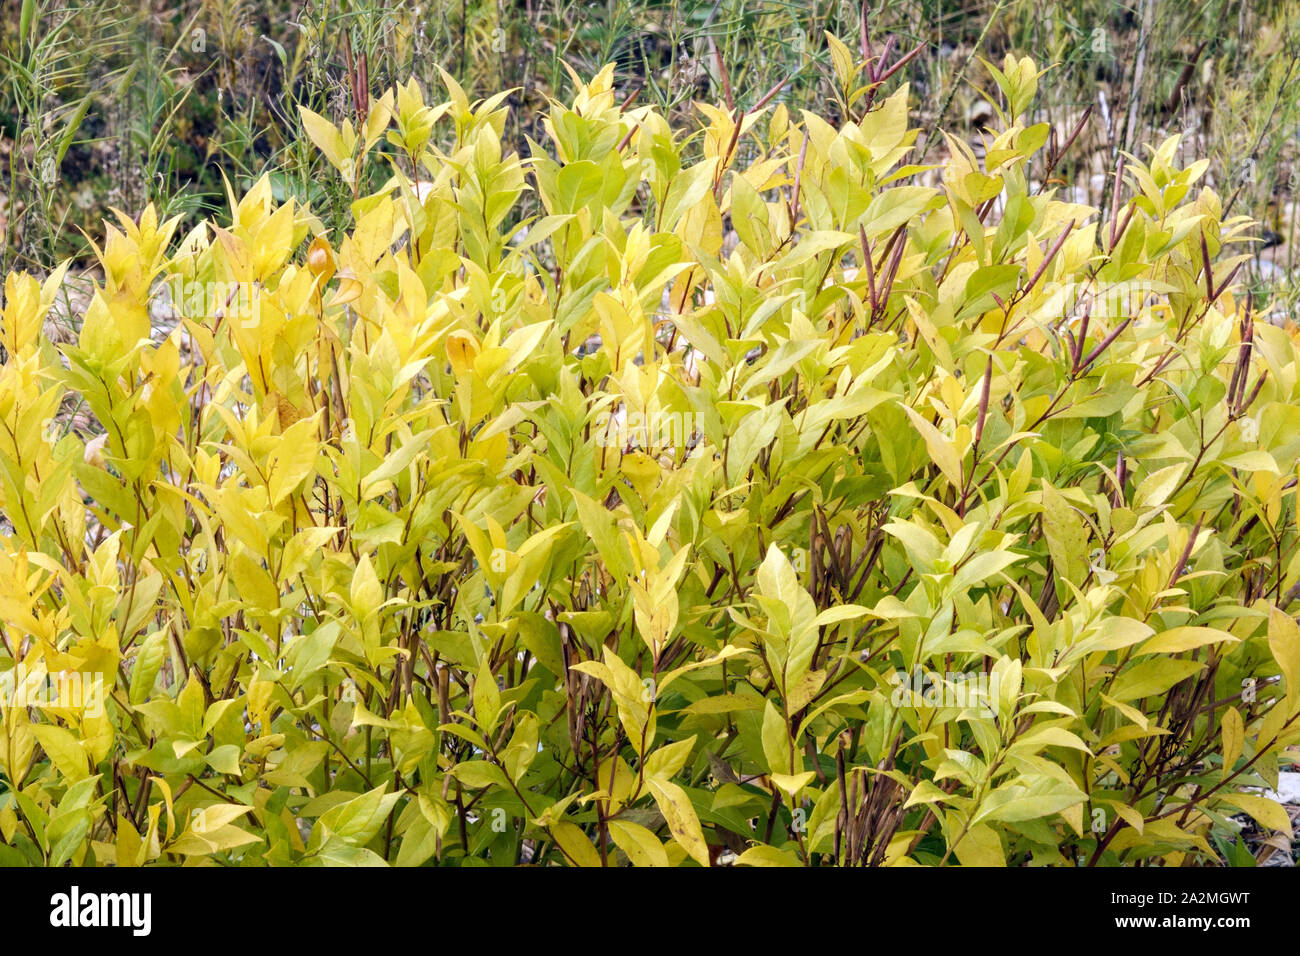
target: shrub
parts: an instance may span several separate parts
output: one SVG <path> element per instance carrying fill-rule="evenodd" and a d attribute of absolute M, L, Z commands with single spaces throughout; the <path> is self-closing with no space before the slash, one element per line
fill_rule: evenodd
<path fill-rule="evenodd" d="M 685 138 L 650 107 L 619 107 L 608 68 L 545 118 L 550 141 L 527 157 L 501 154 L 502 96 L 473 104 L 448 77 L 449 102 L 428 106 L 414 83 L 387 93 L 353 126 L 303 112 L 304 129 L 354 192 L 367 162 L 392 171 L 383 190 L 355 198 L 352 231 L 334 238 L 298 203 L 275 204 L 266 178 L 231 206 L 230 219 L 181 237 L 150 208 L 109 228 L 98 257 L 103 271 L 75 344 L 54 345 L 41 328 L 64 275 L 6 278 L 0 381 L 0 595 L 8 692 L 0 737 L 5 863 L 464 864 L 1103 864 L 1207 861 L 1242 810 L 1264 826 L 1290 830 L 1282 808 L 1250 789 L 1273 783 L 1300 730 L 1295 485 L 1300 445 L 1296 343 L 1233 297 L 1243 219 L 1222 220 L 1219 196 L 1195 186 L 1206 165 L 1175 166 L 1176 139 L 1124 164 L 1115 208 L 1102 212 L 1053 198 L 1048 126 L 1027 121 L 1039 74 L 1009 58 L 983 160 L 953 138 L 936 188 L 909 165 L 908 90 L 878 96 L 885 71 L 833 45 L 850 117 L 837 130 L 810 112 L 702 106 L 703 130 Z M 163 287 L 178 318 L 155 329 Z"/>

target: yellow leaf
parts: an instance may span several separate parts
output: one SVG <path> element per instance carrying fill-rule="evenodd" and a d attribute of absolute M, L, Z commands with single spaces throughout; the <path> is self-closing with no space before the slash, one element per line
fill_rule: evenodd
<path fill-rule="evenodd" d="M 768 845 L 757 845 L 748 849 L 737 858 L 735 865 L 742 866 L 775 867 L 797 867 L 802 865 L 797 858 L 787 852 Z"/>
<path fill-rule="evenodd" d="M 601 860 L 597 851 L 583 831 L 574 824 L 564 821 L 556 821 L 550 825 L 550 833 L 571 864 L 580 867 L 601 867 Z"/>
<path fill-rule="evenodd" d="M 963 482 L 961 460 L 953 442 L 947 438 L 931 423 L 907 405 L 903 403 L 902 407 L 924 439 L 932 461 L 938 466 L 952 488 L 960 488 Z"/>
<path fill-rule="evenodd" d="M 1119 801 L 1107 801 L 1121 819 L 1140 834 L 1145 830 L 1145 816 L 1138 810 Z"/>
<path fill-rule="evenodd" d="M 332 166 L 343 172 L 351 158 L 346 153 L 340 130 L 322 116 L 299 104 L 299 112 L 304 128 L 312 142 L 320 149 Z"/>
<path fill-rule="evenodd" d="M 363 554 L 359 560 L 351 580 L 350 599 L 352 610 L 357 619 L 364 621 L 379 609 L 383 600 L 383 591 L 368 554 Z"/>
<path fill-rule="evenodd" d="M 954 852 L 962 866 L 985 867 L 1006 867 L 1005 857 L 998 833 L 991 827 L 984 823 L 971 828 L 954 848 Z"/>
<path fill-rule="evenodd" d="M 703 867 L 710 866 L 710 858 L 697 815 L 686 794 L 681 788 L 665 780 L 649 779 L 647 783 L 656 802 L 674 836 L 691 857 Z"/>
<path fill-rule="evenodd" d="M 1245 811 L 1261 825 L 1282 832 L 1288 836 L 1292 836 L 1292 824 L 1285 808 L 1275 801 L 1263 796 L 1234 793 L 1224 797 L 1225 801 Z"/>
<path fill-rule="evenodd" d="M 1139 647 L 1137 653 L 1142 654 L 1174 654 L 1208 644 L 1224 642 L 1239 643 L 1238 639 L 1226 632 L 1215 628 L 1187 626 L 1174 628 L 1152 637 Z"/>
<path fill-rule="evenodd" d="M 145 846 L 144 842 L 127 816 L 119 813 L 117 817 L 117 837 L 115 843 L 115 862 L 118 867 L 132 867 L 139 866 L 143 861 Z"/>
<path fill-rule="evenodd" d="M 774 785 L 792 801 L 796 798 L 799 792 L 810 783 L 815 776 L 815 771 L 806 771 L 801 773 L 791 774 L 773 773 L 768 776 Z"/>
<path fill-rule="evenodd" d="M 208 833 L 218 830 L 251 811 L 253 807 L 234 804 L 215 804 L 204 809 L 198 813 L 191 824 L 191 829 L 197 833 Z"/>
<path fill-rule="evenodd" d="M 454 373 L 459 379 L 472 372 L 475 359 L 479 353 L 479 345 L 470 333 L 463 331 L 457 331 L 450 334 L 446 341 L 446 352 Z"/>
<path fill-rule="evenodd" d="M 668 855 L 659 839 L 647 828 L 630 822 L 619 820 L 611 820 L 608 825 L 610 835 L 615 844 L 621 848 L 635 867 L 669 867 Z"/>
<path fill-rule="evenodd" d="M 299 421 L 288 428 L 281 437 L 277 447 L 270 457 L 267 475 L 268 495 L 273 508 L 293 492 L 314 470 L 319 448 L 316 416 Z"/>
<path fill-rule="evenodd" d="M 1285 681 L 1285 691 L 1288 699 L 1293 699 L 1300 695 L 1300 627 L 1292 617 L 1274 607 L 1270 612 L 1268 639 L 1270 650 L 1280 667 Z"/>
<path fill-rule="evenodd" d="M 88 758 L 80 740 L 67 729 L 53 724 L 33 724 L 32 729 L 37 739 L 57 770 L 73 782 L 83 779 L 89 772 Z"/>
<path fill-rule="evenodd" d="M 1224 712 L 1221 723 L 1223 747 L 1223 759 L 1222 770 L 1224 778 L 1230 775 L 1237 760 L 1243 752 L 1245 730 L 1243 720 L 1239 712 L 1235 708 L 1229 707 Z"/>

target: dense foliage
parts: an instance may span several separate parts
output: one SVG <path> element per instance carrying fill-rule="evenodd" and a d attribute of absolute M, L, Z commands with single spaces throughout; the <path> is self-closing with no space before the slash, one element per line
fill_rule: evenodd
<path fill-rule="evenodd" d="M 1174 139 L 1122 166 L 1113 209 L 1062 203 L 1042 184 L 1067 138 L 1023 122 L 1039 80 L 1033 64 L 1008 58 L 983 157 L 953 139 L 936 188 L 909 165 L 908 89 L 883 93 L 884 68 L 831 43 L 849 117 L 835 128 L 811 112 L 702 106 L 701 161 L 682 166 L 684 136 L 651 107 L 620 106 L 606 70 L 547 115 L 548 142 L 504 156 L 502 96 L 472 104 L 448 76 L 449 101 L 428 106 L 414 82 L 373 100 L 359 128 L 303 112 L 305 130 L 355 196 L 351 231 L 331 236 L 306 207 L 275 201 L 267 179 L 184 238 L 150 208 L 109 228 L 99 256 L 104 271 L 75 344 L 50 342 L 41 325 L 63 277 L 8 276 L 0 329 L 0 598 L 4 667 L 64 696 L 6 700 L 0 730 L 0 863 L 510 864 L 1104 864 L 1209 860 L 1241 811 L 1289 833 L 1285 812 L 1253 788 L 1275 783 L 1284 748 L 1300 740 L 1300 630 L 1295 623 L 1300 353 L 1286 331 L 1255 321 L 1230 287 L 1245 219 L 1223 220 L 1219 196 L 1196 186 L 1206 164 L 1176 167 Z M 516 222 L 524 191 L 536 191 L 545 215 Z M 360 190 L 373 163 L 391 174 L 378 193 Z M 158 328 L 163 289 L 178 317 Z"/>

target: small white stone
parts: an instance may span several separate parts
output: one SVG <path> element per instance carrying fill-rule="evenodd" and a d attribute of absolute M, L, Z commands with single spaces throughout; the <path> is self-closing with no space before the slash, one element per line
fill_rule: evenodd
<path fill-rule="evenodd" d="M 1280 771 L 1279 776 L 1279 782 L 1277 791 L 1266 791 L 1264 795 L 1269 798 L 1283 804 L 1300 805 L 1300 771 Z"/>

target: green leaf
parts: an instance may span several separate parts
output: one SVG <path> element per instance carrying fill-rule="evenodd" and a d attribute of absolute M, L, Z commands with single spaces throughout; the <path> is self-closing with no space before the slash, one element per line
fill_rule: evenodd
<path fill-rule="evenodd" d="M 484 760 L 470 760 L 461 762 L 455 765 L 451 772 L 456 779 L 466 786 L 475 789 L 481 789 L 495 785 L 508 788 L 509 782 L 499 766 Z"/>
<path fill-rule="evenodd" d="M 291 686 L 294 690 L 299 687 L 308 679 L 320 671 L 328 661 L 341 633 L 341 627 L 337 621 L 329 621 L 319 626 L 308 635 L 301 638 L 295 643 L 292 658 L 292 675 Z"/>
<path fill-rule="evenodd" d="M 1054 566 L 1058 574 L 1075 584 L 1082 584 L 1086 571 L 1086 559 L 1089 535 L 1085 525 L 1068 500 L 1047 481 L 1042 481 L 1043 531 Z"/>
<path fill-rule="evenodd" d="M 1204 665 L 1198 661 L 1175 660 L 1162 658 L 1142 662 L 1122 672 L 1116 679 L 1110 690 L 1110 696 L 1118 701 L 1125 702 L 1161 694 L 1174 685 L 1203 669 Z"/>
<path fill-rule="evenodd" d="M 1048 817 L 1081 803 L 1086 799 L 1086 795 L 1073 787 L 1051 777 L 1038 776 L 1029 778 L 1019 778 L 992 791 L 982 804 L 979 811 L 974 818 L 973 823 L 990 822 L 1016 823 Z"/>
<path fill-rule="evenodd" d="M 491 735 L 496 727 L 501 707 L 501 696 L 496 677 L 491 668 L 488 658 L 484 657 L 473 686 L 474 719 L 477 725 L 486 735 Z"/>
<path fill-rule="evenodd" d="M 501 761 L 510 779 L 516 782 L 525 774 L 538 753 L 539 731 L 539 722 L 534 714 L 525 712 L 515 719 L 515 729 L 510 741 L 501 755 Z"/>
<path fill-rule="evenodd" d="M 1214 628 L 1185 626 L 1173 628 L 1149 639 L 1139 647 L 1137 653 L 1142 654 L 1174 654 L 1210 644 L 1223 643 L 1239 643 L 1239 639 L 1224 631 Z"/>
<path fill-rule="evenodd" d="M 393 807 L 402 795 L 401 791 L 388 794 L 385 786 L 378 787 L 326 812 L 317 822 L 317 826 L 321 831 L 330 833 L 334 838 L 358 847 L 364 846 L 379 832 Z"/>
<path fill-rule="evenodd" d="M 140 645 L 134 662 L 129 691 L 129 702 L 134 705 L 144 702 L 151 694 L 158 674 L 166 658 L 167 652 L 167 631 L 157 630 L 148 635 Z"/>

